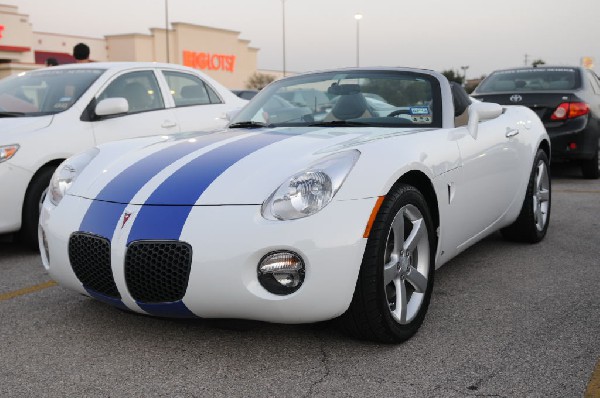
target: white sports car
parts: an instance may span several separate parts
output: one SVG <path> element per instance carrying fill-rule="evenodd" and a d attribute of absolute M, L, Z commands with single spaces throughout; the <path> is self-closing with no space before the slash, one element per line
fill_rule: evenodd
<path fill-rule="evenodd" d="M 340 326 L 355 337 L 384 342 L 400 342 L 412 336 L 423 322 L 432 292 L 435 269 L 490 233 L 500 229 L 507 238 L 535 243 L 544 238 L 550 218 L 549 139 L 538 117 L 528 108 L 470 101 L 464 90 L 432 71 L 400 68 L 356 68 L 311 73 L 276 81 L 260 92 L 231 122 L 226 131 L 133 139 L 104 145 L 67 159 L 55 172 L 41 214 L 39 233 L 43 263 L 52 277 L 62 285 L 123 309 L 158 316 L 250 319 L 284 323 L 303 323 L 338 318 Z M 324 118 L 319 105 L 279 106 L 272 98 L 291 91 L 311 89 L 339 99 Z M 376 94 L 398 109 L 383 117 L 370 109 L 363 93 Z"/>

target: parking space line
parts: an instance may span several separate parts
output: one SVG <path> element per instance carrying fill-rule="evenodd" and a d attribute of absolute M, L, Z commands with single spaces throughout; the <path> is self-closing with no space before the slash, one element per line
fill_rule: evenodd
<path fill-rule="evenodd" d="M 600 397 L 600 360 L 599 360 L 591 377 L 586 389 L 585 393 L 584 398 L 596 398 Z"/>
<path fill-rule="evenodd" d="M 46 282 L 36 285 L 31 286 L 11 292 L 0 294 L 0 301 L 8 300 L 19 296 L 28 294 L 32 293 L 51 287 L 55 286 L 58 284 L 54 281 L 51 280 Z"/>

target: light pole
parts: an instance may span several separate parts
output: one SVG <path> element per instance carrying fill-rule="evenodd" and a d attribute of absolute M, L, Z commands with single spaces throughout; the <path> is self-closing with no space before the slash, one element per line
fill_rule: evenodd
<path fill-rule="evenodd" d="M 283 77 L 287 76 L 286 75 L 286 51 L 285 46 L 286 42 L 285 35 L 285 0 L 282 0 L 282 31 L 283 61 Z"/>
<path fill-rule="evenodd" d="M 166 58 L 168 64 L 170 62 L 169 49 L 169 27 L 168 6 L 168 0 L 165 0 L 165 25 L 166 45 Z"/>
<path fill-rule="evenodd" d="M 465 87 L 467 82 L 466 81 L 466 71 L 469 67 L 468 65 L 466 66 L 461 66 L 461 68 L 463 71 L 463 87 Z"/>
<path fill-rule="evenodd" d="M 359 67 L 359 56 L 360 48 L 359 44 L 360 40 L 360 20 L 362 19 L 363 15 L 359 13 L 358 13 L 354 15 L 354 17 L 356 21 L 356 66 Z"/>

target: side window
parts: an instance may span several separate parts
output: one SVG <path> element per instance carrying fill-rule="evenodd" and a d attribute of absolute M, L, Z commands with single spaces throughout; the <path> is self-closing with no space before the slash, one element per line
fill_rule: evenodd
<path fill-rule="evenodd" d="M 210 86 L 196 76 L 184 73 L 171 71 L 162 71 L 165 77 L 171 93 L 174 99 L 176 107 L 195 105 L 202 105 L 222 103 L 222 101 Z"/>
<path fill-rule="evenodd" d="M 107 98 L 114 98 L 119 97 L 124 98 L 128 101 L 129 107 L 128 113 L 134 113 L 153 110 L 164 109 L 164 102 L 155 76 L 152 71 L 139 71 L 124 74 L 115 79 L 98 97 L 98 101 Z"/>

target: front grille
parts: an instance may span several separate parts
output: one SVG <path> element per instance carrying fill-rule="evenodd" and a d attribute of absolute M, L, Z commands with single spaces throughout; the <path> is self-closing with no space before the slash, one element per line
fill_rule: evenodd
<path fill-rule="evenodd" d="M 131 243 L 128 247 L 125 260 L 125 278 L 130 294 L 136 301 L 146 303 L 153 303 L 174 302 L 182 299 L 187 288 L 192 258 L 192 249 L 190 245 L 184 242 L 174 241 L 139 241 Z"/>
<path fill-rule="evenodd" d="M 84 286 L 104 295 L 115 298 L 121 298 L 114 281 L 110 261 L 110 244 L 109 240 L 95 235 L 77 232 L 71 235 L 68 249 L 70 262 L 74 272 L 78 279 Z"/>

